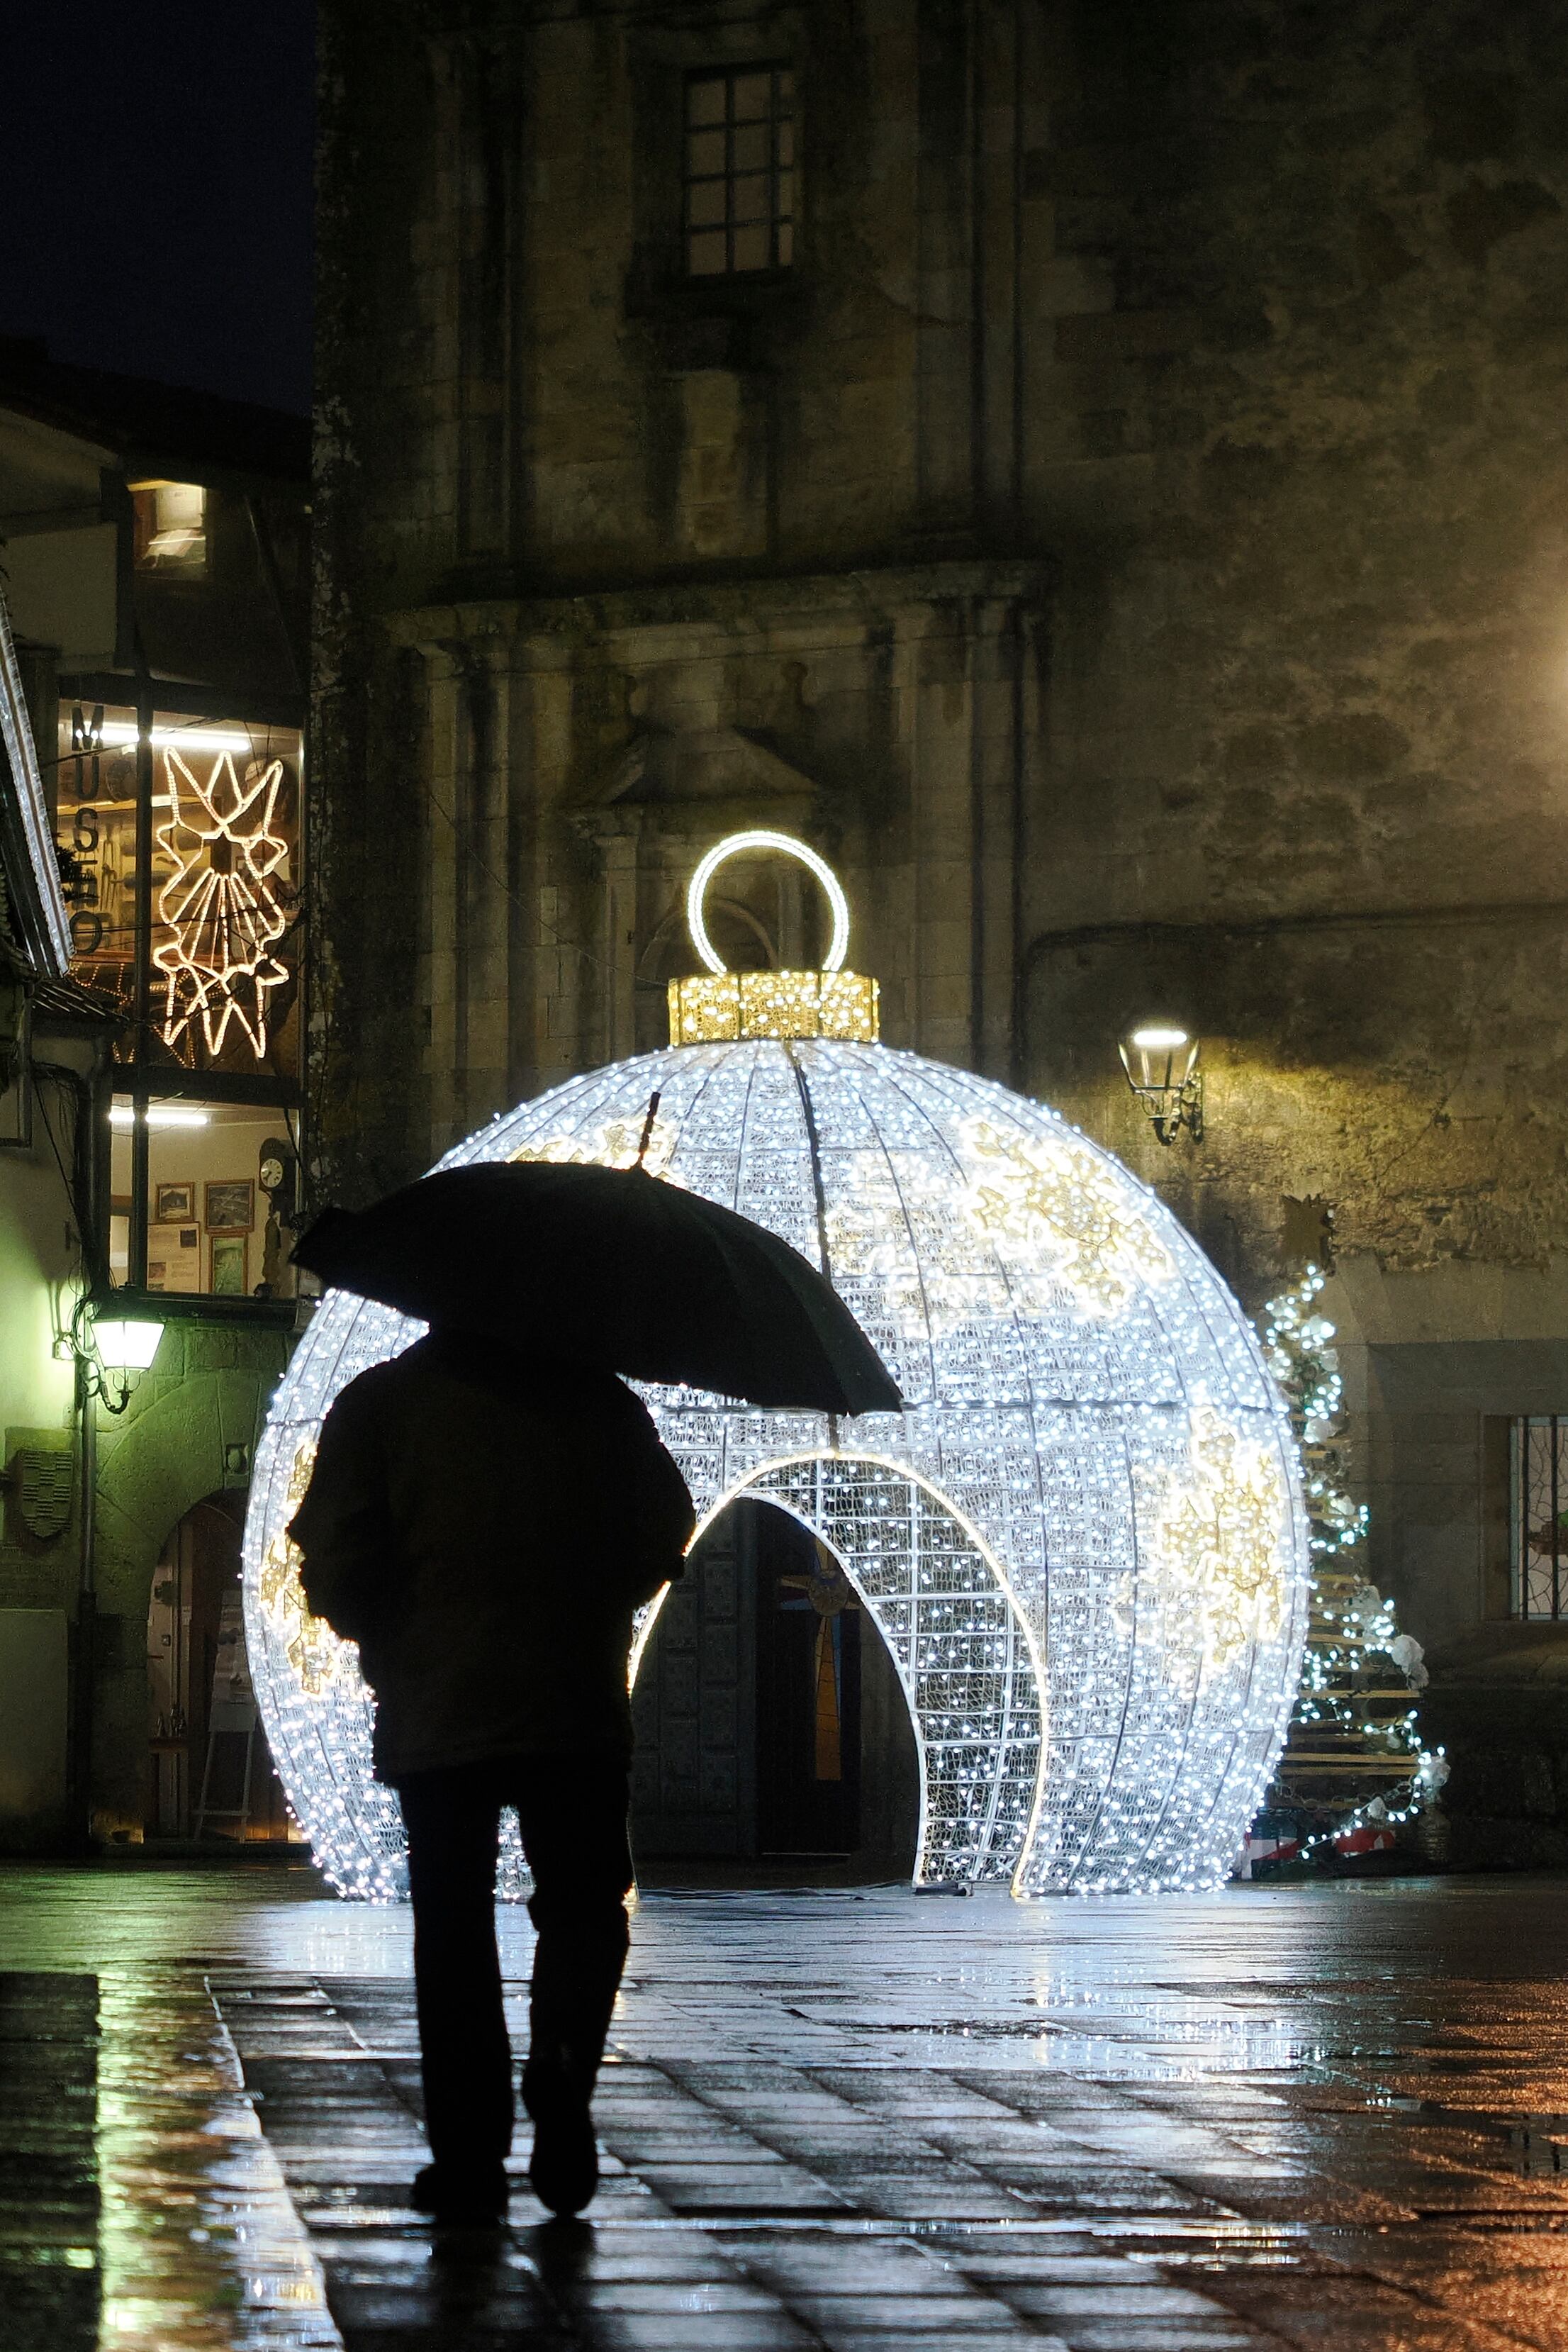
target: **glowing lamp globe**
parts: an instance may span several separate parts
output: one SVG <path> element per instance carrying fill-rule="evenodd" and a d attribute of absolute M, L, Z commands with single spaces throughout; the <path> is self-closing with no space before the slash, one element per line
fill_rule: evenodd
<path fill-rule="evenodd" d="M 571 1079 L 493 1122 L 439 1163 L 536 1159 L 631 1164 L 658 1092 L 646 1166 L 769 1227 L 826 1272 L 894 1372 L 909 1409 L 850 1420 L 757 1408 L 679 1388 L 643 1391 L 706 1525 L 740 1496 L 790 1512 L 831 1549 L 887 1643 L 908 1704 L 922 1770 L 916 1883 L 1000 1881 L 1019 1895 L 1205 1888 L 1228 1874 L 1267 1784 L 1290 1717 L 1306 1633 L 1310 1566 L 1297 1462 L 1284 1406 L 1238 1303 L 1187 1233 L 1120 1163 L 1050 1109 L 989 1081 L 877 1042 L 876 984 L 841 968 L 848 914 L 835 900 L 834 950 L 818 972 L 726 973 L 707 940 L 696 888 L 693 925 L 708 972 L 671 985 L 672 1045 Z M 402 1834 L 395 1797 L 371 1780 L 371 1706 L 352 1650 L 307 1613 L 286 1525 L 304 1489 L 322 1416 L 349 1380 L 410 1344 L 423 1327 L 345 1293 L 328 1293 L 294 1358 L 259 1446 L 246 1535 L 246 1594 L 252 1673 L 277 1768 L 322 1868 L 343 1894 L 388 1900 L 403 1892 Z M 705 858 L 699 884 L 741 846 L 814 856 L 784 835 L 736 835 Z M 501 1891 L 523 1887 L 515 1840 L 503 1859 Z M 641 1625 L 637 1655 L 656 1633 L 657 1603 Z"/>
<path fill-rule="evenodd" d="M 94 1321 L 93 1337 L 99 1360 L 106 1370 L 140 1371 L 152 1368 L 162 1336 L 163 1323 L 145 1318 L 99 1318 Z"/>

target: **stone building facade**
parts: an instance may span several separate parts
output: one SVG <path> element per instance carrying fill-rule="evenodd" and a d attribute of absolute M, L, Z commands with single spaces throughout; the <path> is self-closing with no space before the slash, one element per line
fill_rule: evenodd
<path fill-rule="evenodd" d="M 315 1127 L 322 1178 L 349 1199 L 410 1174 L 497 1108 L 660 1035 L 664 980 L 689 965 L 680 887 L 703 847 L 742 823 L 785 825 L 834 860 L 856 909 L 852 961 L 882 979 L 885 1037 L 1044 1094 L 1154 1181 L 1254 1305 L 1303 1252 L 1301 1201 L 1333 1207 L 1333 1286 L 1382 1585 L 1428 1643 L 1520 1613 L 1531 1525 L 1517 1488 L 1536 1423 L 1568 1411 L 1568 1122 L 1562 1012 L 1568 898 L 1568 413 L 1564 410 L 1568 26 L 1550 1 L 1181 5 L 1181 0 L 331 0 L 324 11 Z M 1145 1013 L 1176 1013 L 1203 1036 L 1207 1132 L 1163 1150 L 1122 1081 L 1116 1036 Z M 816 918 L 787 873 L 758 864 L 723 915 L 734 960 L 799 960 Z"/>

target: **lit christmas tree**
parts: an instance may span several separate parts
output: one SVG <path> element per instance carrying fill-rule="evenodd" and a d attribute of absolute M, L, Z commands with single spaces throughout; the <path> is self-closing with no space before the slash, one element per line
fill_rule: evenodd
<path fill-rule="evenodd" d="M 1363 1562 L 1369 1513 L 1345 1489 L 1343 1389 L 1332 1324 L 1316 1308 L 1326 1276 L 1311 1264 L 1292 1287 L 1266 1303 L 1261 1331 L 1270 1368 L 1288 1400 L 1301 1453 L 1314 1569 L 1311 1623 L 1297 1705 L 1265 1807 L 1249 1842 L 1249 1861 L 1280 1863 L 1328 1848 L 1347 1855 L 1393 1845 L 1395 1824 L 1410 1819 L 1436 1796 L 1448 1772 L 1441 1751 L 1422 1748 L 1415 1700 L 1427 1679 L 1420 1643 L 1397 1630 L 1393 1604 L 1368 1580 Z"/>

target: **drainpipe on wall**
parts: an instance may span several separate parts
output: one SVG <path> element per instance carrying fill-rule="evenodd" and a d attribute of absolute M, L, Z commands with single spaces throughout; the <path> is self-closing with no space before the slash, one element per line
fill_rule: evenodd
<path fill-rule="evenodd" d="M 78 1401 L 80 1528 L 78 1559 L 77 1699 L 73 1766 L 77 1816 L 85 1839 L 91 1840 L 93 1732 L 96 1697 L 97 1626 L 96 1571 L 97 1389 L 80 1355 L 75 1367 Z M 96 1041 L 92 1063 L 78 1097 L 76 1163 L 78 1190 L 77 1214 L 91 1295 L 103 1297 L 110 1285 L 107 1145 L 110 1048 L 107 1038 Z"/>
<path fill-rule="evenodd" d="M 97 1444 L 96 1387 L 73 1320 L 74 1408 L 77 1438 L 78 1572 L 73 1644 L 73 1686 L 68 1764 L 68 1801 L 82 1840 L 90 1842 L 92 1738 L 96 1670 L 96 1518 Z M 91 1067 L 84 1074 L 66 1065 L 34 1064 L 35 1072 L 68 1085 L 76 1097 L 69 1199 L 82 1253 L 89 1298 L 102 1298 L 110 1284 L 108 1234 L 103 1210 L 107 1193 L 107 1101 L 110 1046 L 106 1037 L 95 1041 Z"/>
<path fill-rule="evenodd" d="M 96 1401 L 86 1360 L 79 1355 L 76 1358 L 75 1379 L 78 1438 L 79 1539 L 78 1602 L 75 1629 L 75 1685 L 69 1780 L 77 1828 L 84 1843 L 91 1843 L 93 1722 L 96 1692 L 97 1622 L 96 1589 L 96 1533 L 97 1433 Z"/>

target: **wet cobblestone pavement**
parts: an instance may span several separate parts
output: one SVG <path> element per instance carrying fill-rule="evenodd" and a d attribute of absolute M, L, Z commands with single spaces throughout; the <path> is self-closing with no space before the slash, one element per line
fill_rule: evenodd
<path fill-rule="evenodd" d="M 553 2352 L 885 2352 L 885 2347 L 1071 2347 L 1071 2352 L 1211 2352 L 1275 2345 L 1397 2352 L 1568 2344 L 1568 2003 L 1559 1984 L 1568 1881 L 1480 1879 L 1239 1889 L 1206 1900 L 1020 1906 L 894 1892 L 644 1895 L 598 2110 L 607 2175 L 588 2226 L 547 2225 L 527 2190 L 522 2135 L 509 2233 L 441 2238 L 402 2200 L 423 2151 L 405 1915 L 332 1903 L 308 1870 L 0 1867 L 0 2352 L 349 2347 L 349 2352 L 536 2347 Z M 502 1915 L 518 2041 L 530 1940 L 525 1916 Z"/>

